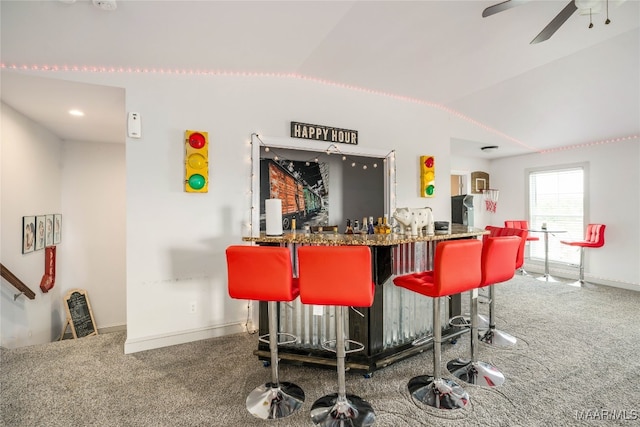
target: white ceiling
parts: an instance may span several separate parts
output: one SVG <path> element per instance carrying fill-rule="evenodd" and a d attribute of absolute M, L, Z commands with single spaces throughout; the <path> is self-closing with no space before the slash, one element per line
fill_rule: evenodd
<path fill-rule="evenodd" d="M 594 28 L 588 30 L 589 18 L 576 12 L 549 41 L 534 45 L 528 44 L 569 1 L 532 1 L 483 19 L 482 10 L 500 1 L 119 1 L 115 11 L 103 11 L 88 1 L 1 1 L 2 100 L 47 127 L 63 139 L 92 140 L 66 113 L 72 104 L 86 105 L 85 130 L 94 136 L 98 128 L 105 142 L 124 142 L 123 90 L 103 87 L 28 77 L 12 71 L 12 66 L 83 66 L 272 73 L 290 73 L 405 97 L 455 111 L 495 131 L 495 141 L 452 140 L 453 154 L 492 158 L 640 135 L 640 0 L 610 1 L 610 25 L 604 25 L 605 12 L 593 16 Z M 501 148 L 493 154 L 480 153 L 479 146 L 495 143 Z"/>

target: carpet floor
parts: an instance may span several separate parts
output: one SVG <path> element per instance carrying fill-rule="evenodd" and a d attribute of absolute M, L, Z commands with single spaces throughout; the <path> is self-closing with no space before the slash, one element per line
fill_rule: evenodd
<path fill-rule="evenodd" d="M 501 387 L 487 388 L 461 383 L 471 397 L 466 408 L 454 411 L 441 411 L 413 402 L 408 392 L 407 383 L 413 376 L 432 373 L 432 354 L 429 350 L 375 372 L 371 378 L 347 372 L 347 392 L 358 395 L 374 406 L 377 426 L 521 426 L 640 425 L 640 292 L 597 286 L 573 287 L 565 284 L 540 282 L 528 277 L 517 277 L 496 287 L 497 326 L 518 338 L 515 348 L 495 348 L 481 343 L 479 350 L 480 360 L 493 363 L 505 374 L 506 382 Z M 257 335 L 240 334 L 126 355 L 123 351 L 126 334 L 122 332 L 10 350 L 2 349 L 0 354 L 1 420 L 3 426 L 283 426 L 313 426 L 309 414 L 310 406 L 318 397 L 337 391 L 336 371 L 312 367 L 280 364 L 280 380 L 297 383 L 305 391 L 306 400 L 301 410 L 286 419 L 265 421 L 252 417 L 245 408 L 246 395 L 256 386 L 270 380 L 270 371 L 252 353 L 257 347 Z M 466 333 L 456 344 L 443 343 L 443 363 L 469 354 L 469 337 Z M 482 304 L 479 311 L 486 314 L 487 304 Z"/>

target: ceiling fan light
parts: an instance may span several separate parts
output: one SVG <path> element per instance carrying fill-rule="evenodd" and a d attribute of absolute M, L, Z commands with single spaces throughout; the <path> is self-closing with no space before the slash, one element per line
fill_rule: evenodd
<path fill-rule="evenodd" d="M 93 0 L 93 5 L 103 10 L 111 11 L 117 9 L 117 5 L 116 0 Z"/>
<path fill-rule="evenodd" d="M 495 145 L 491 145 L 489 146 L 485 146 L 481 147 L 481 150 L 486 153 L 494 152 L 494 151 L 498 150 L 499 146 Z"/>
<path fill-rule="evenodd" d="M 580 15 L 596 14 L 601 12 L 602 8 L 602 0 L 575 0 L 575 4 L 577 8 Z"/>

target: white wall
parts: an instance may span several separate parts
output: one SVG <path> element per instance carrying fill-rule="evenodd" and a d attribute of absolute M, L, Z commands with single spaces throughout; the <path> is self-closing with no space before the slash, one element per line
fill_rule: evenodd
<path fill-rule="evenodd" d="M 28 119 L 2 102 L 1 107 L 2 132 L 1 147 L 2 152 L 0 197 L 1 207 L 2 237 L 0 241 L 0 257 L 2 264 L 27 285 L 37 295 L 33 301 L 23 296 L 14 301 L 13 295 L 19 292 L 2 278 L 1 295 L 1 342 L 3 347 L 12 348 L 52 341 L 59 335 L 62 327 L 63 311 L 59 278 L 56 278 L 56 285 L 47 293 L 42 293 L 39 287 L 44 271 L 44 249 L 22 255 L 22 216 L 62 213 L 61 198 L 62 162 L 61 141 L 44 128 Z"/>
<path fill-rule="evenodd" d="M 595 145 L 589 147 L 542 154 L 534 154 L 500 159 L 491 162 L 491 184 L 500 190 L 498 210 L 495 216 L 495 224 L 502 224 L 505 219 L 527 219 L 525 208 L 526 184 L 526 168 L 558 166 L 585 162 L 589 162 L 589 191 L 586 223 L 606 223 L 605 238 L 605 245 L 601 248 L 586 250 L 585 263 L 585 278 L 594 282 L 640 290 L 640 144 L 637 139 L 623 142 Z M 577 279 L 577 269 L 572 272 Z"/>
<path fill-rule="evenodd" d="M 234 332 L 241 331 L 247 315 L 246 303 L 227 297 L 224 250 L 228 245 L 239 243 L 248 230 L 250 207 L 250 133 L 279 137 L 288 136 L 290 120 L 359 130 L 360 144 L 368 148 L 395 149 L 398 167 L 397 206 L 432 206 L 438 217 L 450 217 L 449 146 L 450 123 L 446 114 L 427 107 L 385 97 L 301 80 L 261 77 L 220 76 L 216 77 L 147 75 L 137 76 L 113 74 L 73 75 L 69 73 L 68 78 L 126 88 L 127 110 L 140 112 L 143 138 L 127 140 L 127 352 L 131 352 Z M 208 194 L 188 194 L 183 191 L 183 134 L 186 129 L 208 131 L 210 138 L 210 184 Z M 435 154 L 437 161 L 437 197 L 432 200 L 419 198 L 418 160 L 421 154 Z M 197 302 L 197 313 L 190 313 L 191 302 Z"/>
<path fill-rule="evenodd" d="M 6 105 L 2 103 L 2 215 L 1 262 L 29 286 L 37 295 L 33 301 L 22 297 L 13 302 L 13 294 L 18 291 L 2 279 L 2 346 L 10 348 L 53 341 L 59 338 L 65 319 L 63 297 L 69 289 L 78 288 L 87 290 L 98 329 L 123 328 L 126 322 L 125 307 L 125 169 L 124 145 L 61 141 L 47 130 Z M 21 225 L 22 215 L 61 213 L 63 218 L 62 241 L 57 247 L 56 280 L 54 288 L 45 294 L 40 291 L 39 284 L 44 271 L 44 250 L 21 255 Z"/>
<path fill-rule="evenodd" d="M 65 224 L 63 244 L 58 246 L 58 284 L 64 289 L 75 287 L 87 290 L 98 329 L 122 327 L 126 324 L 126 264 L 125 243 L 126 237 L 125 174 L 125 144 L 95 143 L 72 141 L 63 143 L 62 205 L 64 212 L 63 220 Z"/>
<path fill-rule="evenodd" d="M 150 74 L 74 73 L 60 72 L 57 77 L 84 82 L 120 87 L 126 90 L 126 110 L 140 112 L 143 138 L 126 141 L 126 270 L 127 332 L 126 353 L 242 331 L 247 315 L 247 302 L 230 299 L 227 294 L 224 249 L 231 244 L 238 244 L 248 232 L 251 205 L 250 184 L 250 135 L 255 132 L 265 136 L 288 137 L 290 120 L 358 130 L 360 145 L 368 148 L 396 150 L 397 178 L 397 206 L 431 206 L 437 220 L 450 218 L 450 170 L 455 169 L 486 170 L 491 174 L 491 184 L 501 190 L 498 214 L 487 222 L 499 224 L 505 217 L 525 214 L 518 194 L 526 159 L 492 162 L 488 171 L 485 164 L 453 164 L 449 151 L 451 137 L 463 137 L 470 140 L 487 140 L 487 133 L 439 110 L 388 97 L 303 80 L 273 77 L 227 76 L 176 76 Z M 208 131 L 210 138 L 209 162 L 210 178 L 209 193 L 189 194 L 183 191 L 184 133 L 186 129 Z M 419 198 L 419 156 L 427 154 L 436 156 L 436 198 L 430 199 Z M 621 247 L 638 256 L 637 192 L 636 203 L 630 210 L 636 214 L 636 224 L 614 215 L 634 237 Z M 618 265 L 605 262 L 600 266 L 608 276 L 619 277 Z M 634 155 L 637 167 L 638 152 L 632 149 L 620 159 L 612 153 L 611 160 L 623 161 Z M 628 270 L 621 279 L 638 282 L 638 275 Z M 612 208 L 613 201 L 606 197 L 606 208 Z M 189 313 L 192 302 L 196 303 L 196 313 Z"/>

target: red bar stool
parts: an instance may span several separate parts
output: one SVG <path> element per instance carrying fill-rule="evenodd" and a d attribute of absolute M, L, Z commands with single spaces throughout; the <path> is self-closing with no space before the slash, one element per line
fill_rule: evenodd
<path fill-rule="evenodd" d="M 504 222 L 505 228 L 513 228 L 527 230 L 526 242 L 539 241 L 539 237 L 530 235 L 528 233 L 529 225 L 527 220 L 505 220 Z M 518 267 L 519 274 L 523 275 L 530 275 L 524 269 L 523 265 Z"/>
<path fill-rule="evenodd" d="M 292 301 L 299 295 L 298 280 L 293 278 L 290 250 L 284 247 L 262 246 L 229 246 L 226 251 L 228 274 L 228 291 L 231 298 L 264 301 L 268 301 L 269 334 L 259 337 L 260 341 L 270 344 L 272 381 L 259 386 L 250 393 L 246 400 L 246 407 L 251 414 L 262 419 L 277 419 L 289 416 L 301 407 L 305 399 L 305 394 L 299 386 L 289 382 L 280 382 L 278 375 L 278 344 L 286 344 L 296 342 L 296 336 L 277 332 L 277 303 Z M 280 336 L 285 337 L 286 341 L 279 341 Z"/>
<path fill-rule="evenodd" d="M 515 259 L 521 243 L 522 239 L 516 236 L 504 236 L 502 237 L 487 237 L 482 244 L 481 269 L 482 273 L 480 287 L 488 286 L 509 280 L 515 275 Z M 456 377 L 468 383 L 484 386 L 498 386 L 504 383 L 505 379 L 503 374 L 494 366 L 486 362 L 478 361 L 477 351 L 478 347 L 478 288 L 473 288 L 471 292 L 471 352 L 471 360 L 455 359 L 447 363 L 448 370 Z"/>
<path fill-rule="evenodd" d="M 433 298 L 433 376 L 426 375 L 416 376 L 409 381 L 408 388 L 411 395 L 414 399 L 432 407 L 443 409 L 457 409 L 465 407 L 469 401 L 469 395 L 462 387 L 453 380 L 442 378 L 441 373 L 441 362 L 442 326 L 440 320 L 440 298 L 474 289 L 477 290 L 481 280 L 481 262 L 482 243 L 478 240 L 457 240 L 440 242 L 436 246 L 433 270 L 405 275 L 394 278 L 395 285 L 426 296 Z"/>
<path fill-rule="evenodd" d="M 479 329 L 483 330 L 487 329 L 487 331 L 481 335 L 480 340 L 486 344 L 504 347 L 514 346 L 518 339 L 503 331 L 497 330 L 495 326 L 495 302 L 496 298 L 495 293 L 496 289 L 493 285 L 489 285 L 489 319 L 479 314 Z M 490 226 L 485 227 L 491 234 L 482 236 L 485 243 L 488 237 L 515 236 L 520 237 L 520 244 L 515 259 L 514 270 L 522 267 L 524 263 L 524 254 L 526 241 L 528 233 L 527 229 L 511 228 L 506 228 Z"/>
<path fill-rule="evenodd" d="M 345 354 L 364 349 L 364 345 L 351 340 L 345 339 L 344 328 L 345 309 L 350 306 L 361 307 L 369 307 L 373 304 L 374 294 L 374 284 L 372 278 L 371 249 L 365 246 L 300 246 L 298 250 L 298 266 L 301 302 L 305 304 L 336 306 L 335 316 L 336 328 L 335 349 L 330 346 L 331 341 L 324 342 L 322 346 L 327 350 L 336 352 L 338 381 L 338 392 L 324 396 L 315 401 L 311 409 L 311 419 L 315 424 L 323 426 L 371 426 L 375 420 L 375 414 L 370 404 L 356 395 L 346 393 L 345 368 Z M 346 342 L 358 348 L 348 350 L 345 347 Z"/>
<path fill-rule="evenodd" d="M 595 248 L 602 247 L 605 242 L 605 231 L 606 225 L 602 224 L 588 224 L 584 240 L 576 241 L 567 241 L 561 240 L 561 243 L 567 245 L 580 247 L 579 280 L 570 285 L 580 286 L 584 285 L 584 258 L 585 248 Z"/>

